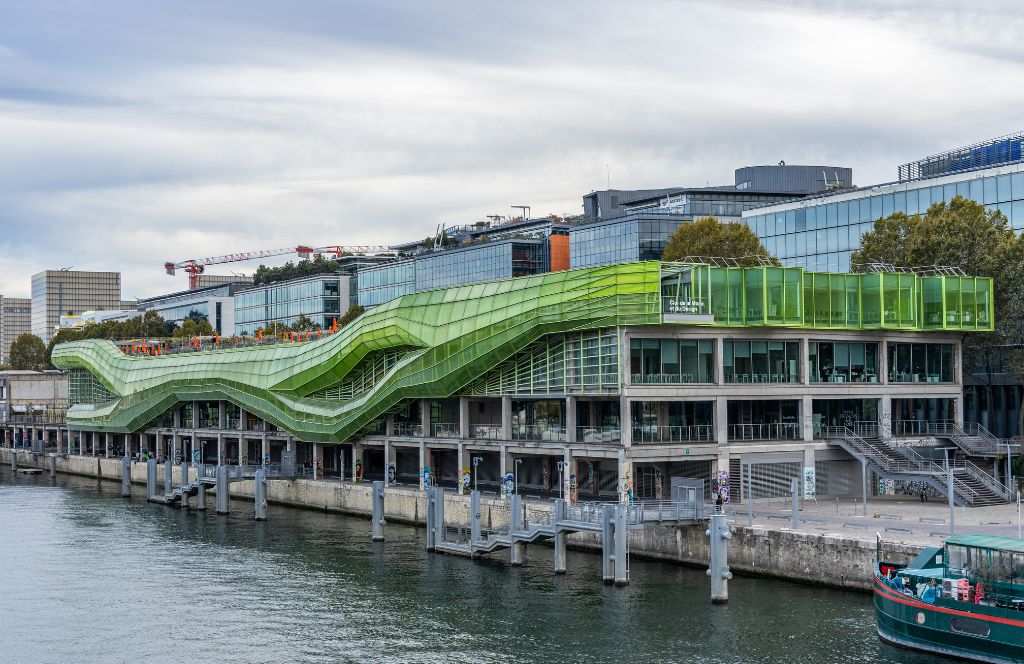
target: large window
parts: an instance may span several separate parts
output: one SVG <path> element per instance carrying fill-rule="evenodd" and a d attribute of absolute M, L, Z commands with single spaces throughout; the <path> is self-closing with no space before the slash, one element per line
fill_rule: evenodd
<path fill-rule="evenodd" d="M 799 381 L 800 350 L 798 341 L 740 340 L 724 340 L 724 362 L 725 383 L 768 382 L 794 383 Z"/>
<path fill-rule="evenodd" d="M 890 343 L 888 347 L 888 361 L 889 381 L 894 382 L 954 382 L 953 359 L 953 345 L 933 343 Z"/>
<path fill-rule="evenodd" d="M 714 341 L 710 339 L 688 340 L 666 339 L 632 339 L 630 348 L 631 376 L 633 383 L 714 383 Z"/>
<path fill-rule="evenodd" d="M 809 342 L 809 382 L 878 382 L 877 365 L 877 357 L 878 347 L 877 343 L 850 342 Z"/>

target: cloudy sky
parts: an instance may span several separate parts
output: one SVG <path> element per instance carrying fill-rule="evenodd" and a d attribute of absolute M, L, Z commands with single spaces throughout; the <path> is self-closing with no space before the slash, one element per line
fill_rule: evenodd
<path fill-rule="evenodd" d="M 440 223 L 468 223 L 523 202 L 537 214 L 580 212 L 582 194 L 607 187 L 628 188 L 731 183 L 735 166 L 758 163 L 826 163 L 853 167 L 857 185 L 893 180 L 897 164 L 950 147 L 1024 129 L 1024 20 L 1014 2 L 630 2 L 327 2 L 256 0 L 225 2 L 0 0 L 0 294 L 27 297 L 31 274 L 49 268 L 121 270 L 125 297 L 149 296 L 186 287 L 185 276 L 164 276 L 163 261 L 301 244 L 379 244 L 425 237 Z M 210 271 L 252 270 L 253 262 Z"/>

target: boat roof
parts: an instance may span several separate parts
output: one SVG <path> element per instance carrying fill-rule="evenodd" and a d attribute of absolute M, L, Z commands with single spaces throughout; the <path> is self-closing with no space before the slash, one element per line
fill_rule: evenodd
<path fill-rule="evenodd" d="M 941 578 L 944 576 L 944 572 L 943 568 L 907 568 L 899 571 L 900 574 L 908 574 L 916 577 L 933 578 Z"/>
<path fill-rule="evenodd" d="M 999 550 L 1007 551 L 1024 554 L 1024 539 L 1008 537 L 984 535 L 966 535 L 950 537 L 946 541 L 946 545 L 956 545 Z"/>

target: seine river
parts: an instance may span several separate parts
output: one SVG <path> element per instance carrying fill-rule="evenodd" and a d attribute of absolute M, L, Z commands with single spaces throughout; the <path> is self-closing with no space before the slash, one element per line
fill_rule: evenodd
<path fill-rule="evenodd" d="M 369 521 L 271 505 L 268 523 L 253 522 L 251 503 L 233 502 L 230 517 L 146 504 L 139 486 L 132 501 L 120 498 L 120 484 L 63 476 L 15 477 L 5 468 L 0 469 L 0 661 L 21 664 L 32 662 L 672 662 L 866 662 L 936 663 L 946 661 L 890 648 L 876 640 L 870 595 L 750 578 L 732 580 L 729 606 L 711 606 L 704 571 L 633 559 L 628 588 L 605 587 L 600 580 L 600 559 L 593 554 L 569 551 L 569 574 L 555 577 L 549 547 L 529 547 L 523 568 L 510 568 L 503 559 L 480 562 L 426 553 L 424 530 L 390 524 L 385 544 L 371 544 Z"/>

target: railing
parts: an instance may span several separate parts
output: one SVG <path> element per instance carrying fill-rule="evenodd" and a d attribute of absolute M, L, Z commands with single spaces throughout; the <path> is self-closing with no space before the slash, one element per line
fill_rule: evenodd
<path fill-rule="evenodd" d="M 698 521 L 702 515 L 702 504 L 692 501 L 663 501 L 645 501 L 634 504 L 634 508 L 640 512 L 639 518 L 640 522 L 663 521 Z"/>
<path fill-rule="evenodd" d="M 500 440 L 503 434 L 502 425 L 492 425 L 472 424 L 470 427 L 470 436 L 475 439 Z"/>
<path fill-rule="evenodd" d="M 599 427 L 581 426 L 577 426 L 576 430 L 577 442 L 586 443 L 616 443 L 621 441 L 621 428 L 618 426 L 603 426 Z"/>
<path fill-rule="evenodd" d="M 232 430 L 236 430 L 240 429 L 241 422 L 239 418 L 230 418 L 230 417 L 226 419 L 226 429 Z"/>
<path fill-rule="evenodd" d="M 694 380 L 693 374 L 685 373 L 653 373 L 649 374 L 631 374 L 631 384 L 685 384 L 699 382 Z"/>
<path fill-rule="evenodd" d="M 33 415 L 26 415 L 13 413 L 7 421 L 7 424 L 17 425 L 18 424 L 66 424 L 66 417 L 64 412 L 57 413 Z"/>
<path fill-rule="evenodd" d="M 574 505 L 567 504 L 565 508 L 565 520 L 598 525 L 602 523 L 603 510 L 605 505 L 618 505 L 618 501 L 596 502 L 581 502 Z M 644 517 L 643 503 L 634 503 L 627 512 L 626 521 L 628 525 L 639 525 L 643 523 Z"/>
<path fill-rule="evenodd" d="M 946 383 L 953 382 L 951 377 L 943 380 L 944 377 L 939 374 L 916 374 L 897 372 L 890 372 L 888 380 L 892 383 Z"/>
<path fill-rule="evenodd" d="M 694 442 L 715 440 L 715 426 L 710 424 L 703 425 L 671 426 L 634 426 L 632 430 L 632 441 L 638 443 L 661 442 Z"/>
<path fill-rule="evenodd" d="M 1009 501 L 1014 494 L 1011 489 L 997 480 L 991 475 L 968 460 L 959 460 L 953 463 L 955 468 L 963 468 L 972 478 L 985 486 L 990 490 L 999 495 L 1005 500 Z"/>
<path fill-rule="evenodd" d="M 920 435 L 931 435 L 935 433 L 930 427 L 929 422 L 918 420 L 893 420 L 891 423 L 891 434 L 895 436 Z"/>
<path fill-rule="evenodd" d="M 786 373 L 773 373 L 733 374 L 726 373 L 723 380 L 728 384 L 744 383 L 799 383 L 799 377 Z"/>
<path fill-rule="evenodd" d="M 768 424 L 728 424 L 729 441 L 746 440 L 798 440 L 802 438 L 802 426 L 798 423 L 772 423 Z"/>
<path fill-rule="evenodd" d="M 438 438 L 458 438 L 460 434 L 458 423 L 431 423 L 430 428 L 431 436 Z"/>
<path fill-rule="evenodd" d="M 399 436 L 422 437 L 423 428 L 421 424 L 416 424 L 404 422 L 396 422 L 394 426 L 394 435 Z"/>
<path fill-rule="evenodd" d="M 215 416 L 213 417 L 203 417 L 199 418 L 198 423 L 198 428 L 203 429 L 215 429 L 219 428 L 219 416 Z"/>
<path fill-rule="evenodd" d="M 512 434 L 512 440 L 558 441 L 567 441 L 567 436 L 565 427 L 554 427 L 547 425 L 518 425 L 513 427 Z"/>

